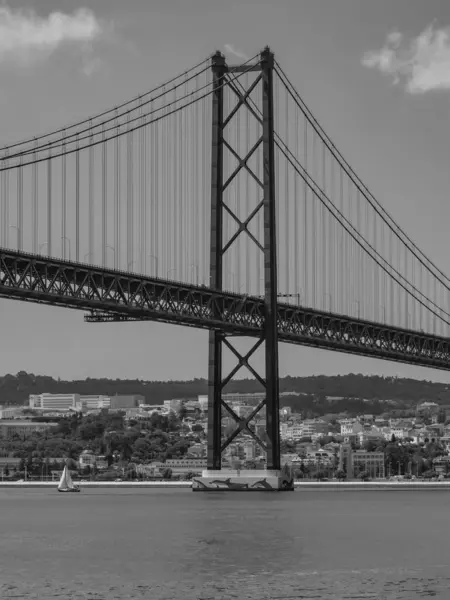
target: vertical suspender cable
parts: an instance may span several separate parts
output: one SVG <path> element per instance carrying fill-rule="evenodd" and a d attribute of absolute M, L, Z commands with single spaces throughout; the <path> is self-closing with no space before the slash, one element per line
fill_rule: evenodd
<path fill-rule="evenodd" d="M 90 259 L 92 265 L 95 261 L 94 248 L 94 229 L 95 225 L 94 220 L 94 162 L 95 159 L 94 154 L 94 146 L 91 145 L 88 150 L 88 201 L 88 252 Z M 91 138 L 91 142 L 93 141 L 92 122 L 90 122 Z"/>
<path fill-rule="evenodd" d="M 298 185 L 298 175 L 294 171 L 294 241 L 295 245 L 294 256 L 294 294 L 300 294 L 299 283 L 299 271 L 301 263 L 300 258 L 300 233 L 299 210 Z M 299 159 L 299 110 L 294 106 L 295 126 L 295 156 Z M 303 303 L 303 298 L 300 296 L 296 296 L 297 303 L 299 304 Z"/>
<path fill-rule="evenodd" d="M 107 257 L 108 244 L 107 233 L 107 162 L 107 143 L 105 137 L 105 127 L 103 124 L 102 131 L 102 142 L 101 146 L 102 152 L 102 264 L 105 268 L 108 262 Z"/>
<path fill-rule="evenodd" d="M 317 299 L 317 266 L 316 262 L 317 258 L 317 203 L 314 195 L 312 198 L 312 274 L 312 304 L 313 308 L 318 308 Z M 312 171 L 312 177 L 313 181 L 316 181 L 316 134 L 314 130 L 312 132 L 312 163 L 311 167 Z"/>
<path fill-rule="evenodd" d="M 23 158 L 21 157 L 19 166 L 17 170 L 17 182 L 18 204 L 18 215 L 17 229 L 18 249 L 23 251 L 23 229 L 24 225 L 23 218 Z"/>
<path fill-rule="evenodd" d="M 133 146 L 133 134 L 130 130 L 130 114 L 127 118 L 128 122 L 127 141 L 127 241 L 126 239 L 127 247 L 127 271 L 133 271 L 133 191 L 133 158 L 132 154 Z"/>
<path fill-rule="evenodd" d="M 69 244 L 69 261 L 70 259 L 70 241 L 67 237 L 66 225 L 67 221 L 66 211 L 67 213 L 67 158 L 65 152 L 66 147 L 64 139 L 66 134 L 63 130 L 62 135 L 62 150 L 63 154 L 61 158 L 61 196 L 62 200 L 61 223 L 61 231 L 62 253 L 63 260 L 67 258 L 66 251 L 66 244 Z"/>
<path fill-rule="evenodd" d="M 322 203 L 320 203 L 321 239 L 321 258 L 322 282 L 321 289 L 323 308 L 325 310 L 332 310 L 332 299 L 333 290 L 330 290 L 327 279 L 327 269 L 328 257 L 327 253 L 328 249 L 327 238 L 327 211 Z M 324 193 L 329 195 L 333 200 L 333 188 L 330 195 L 328 188 L 327 190 L 326 174 L 326 148 L 324 144 L 322 144 L 321 167 L 322 167 L 321 178 L 321 187 Z"/>
<path fill-rule="evenodd" d="M 47 162 L 47 243 L 48 255 L 52 257 L 52 162 L 51 149 L 49 149 L 49 154 Z"/>
<path fill-rule="evenodd" d="M 120 263 L 121 250 L 120 237 L 120 200 L 121 196 L 120 191 L 121 185 L 120 168 L 121 164 L 120 159 L 120 152 L 121 136 L 114 139 L 114 268 L 118 270 Z M 118 113 L 116 108 L 116 116 L 115 123 L 117 132 L 120 130 L 117 117 Z"/>
<path fill-rule="evenodd" d="M 304 234 L 303 238 L 304 244 L 303 252 L 304 268 L 304 287 L 305 305 L 310 307 L 309 300 L 310 296 L 309 291 L 309 282 L 308 259 L 309 236 L 308 235 L 309 226 L 308 221 L 308 186 L 306 178 L 304 179 L 303 194 L 304 198 L 303 209 L 303 220 Z M 304 117 L 304 168 L 307 173 L 308 171 L 308 121 L 305 115 Z"/>
<path fill-rule="evenodd" d="M 291 266 L 291 256 L 292 250 L 290 242 L 290 234 L 291 222 L 290 205 L 292 201 L 290 190 L 290 172 L 288 159 L 284 158 L 285 166 L 285 187 L 284 191 L 286 211 L 285 212 L 285 227 L 286 231 L 285 250 L 286 274 L 285 288 L 287 294 L 290 294 L 292 290 L 290 283 L 292 279 Z M 289 133 L 290 129 L 289 122 L 289 96 L 284 89 L 285 95 L 285 138 L 287 143 L 289 144 Z M 279 81 L 277 77 L 277 89 L 279 86 Z M 279 196 L 276 201 L 280 202 Z M 290 296 L 287 301 L 291 302 Z M 280 155 L 279 151 L 277 151 L 277 155 Z M 280 179 L 279 174 L 277 179 Z M 295 288 L 293 293 L 296 293 Z"/>
<path fill-rule="evenodd" d="M 1 176 L 2 178 L 3 204 L 3 245 L 8 248 L 9 244 L 9 175 L 7 155 L 8 151 L 7 150 L 5 154 L 5 158 L 3 161 L 4 169 Z"/>
<path fill-rule="evenodd" d="M 80 261 L 80 157 L 79 144 L 78 133 L 76 139 L 75 166 L 75 259 L 77 262 Z"/>
<path fill-rule="evenodd" d="M 38 165 L 36 161 L 37 157 L 36 147 L 38 142 L 35 140 L 35 149 L 33 157 L 34 161 L 35 161 L 32 166 L 32 252 L 37 255 L 39 243 L 38 237 L 39 233 L 38 228 Z"/>

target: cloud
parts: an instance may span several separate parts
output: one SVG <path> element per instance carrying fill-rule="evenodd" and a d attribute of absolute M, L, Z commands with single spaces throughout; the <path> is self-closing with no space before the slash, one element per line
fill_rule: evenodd
<path fill-rule="evenodd" d="M 103 61 L 99 57 L 93 56 L 87 56 L 83 59 L 82 72 L 85 76 L 90 77 L 102 69 L 103 65 Z"/>
<path fill-rule="evenodd" d="M 434 23 L 426 28 L 420 35 L 407 41 L 402 33 L 395 31 L 388 35 L 384 46 L 379 50 L 366 53 L 362 60 L 362 64 L 369 68 L 376 68 L 384 74 L 393 77 L 394 85 L 403 81 L 408 92 L 412 94 L 424 93 L 434 90 L 450 90 L 450 27 L 436 28 Z"/>
<path fill-rule="evenodd" d="M 62 46 L 67 44 L 86 45 L 101 37 L 103 30 L 103 26 L 92 11 L 85 8 L 81 8 L 71 14 L 66 14 L 56 11 L 45 17 L 41 17 L 32 10 L 13 10 L 4 4 L 0 6 L 0 62 L 11 61 L 18 62 L 22 64 L 29 64 L 39 59 L 46 58 Z"/>
<path fill-rule="evenodd" d="M 234 47 L 234 46 L 230 44 L 226 44 L 225 43 L 224 48 L 226 52 L 235 56 L 240 59 L 247 61 L 249 58 L 246 54 L 239 50 L 235 48 Z"/>

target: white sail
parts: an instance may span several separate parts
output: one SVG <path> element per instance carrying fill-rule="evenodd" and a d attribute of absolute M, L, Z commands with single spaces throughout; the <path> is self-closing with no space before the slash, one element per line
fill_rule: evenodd
<path fill-rule="evenodd" d="M 58 486 L 58 489 L 63 490 L 68 489 L 68 487 L 66 479 L 67 471 L 67 467 L 65 466 L 62 473 Z"/>
<path fill-rule="evenodd" d="M 67 466 L 65 466 L 62 474 L 61 477 L 58 487 L 59 490 L 65 490 L 74 489 L 75 487 L 71 478 L 71 476 Z"/>
<path fill-rule="evenodd" d="M 66 472 L 66 483 L 68 488 L 73 489 L 75 486 L 73 482 L 71 477 L 70 472 L 66 466 L 67 471 Z"/>

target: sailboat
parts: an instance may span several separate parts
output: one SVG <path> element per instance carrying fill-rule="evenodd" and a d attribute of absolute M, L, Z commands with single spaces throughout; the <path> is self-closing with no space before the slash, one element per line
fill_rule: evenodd
<path fill-rule="evenodd" d="M 66 465 L 64 468 L 61 478 L 58 485 L 58 492 L 80 492 L 80 488 L 73 483 L 70 473 Z"/>

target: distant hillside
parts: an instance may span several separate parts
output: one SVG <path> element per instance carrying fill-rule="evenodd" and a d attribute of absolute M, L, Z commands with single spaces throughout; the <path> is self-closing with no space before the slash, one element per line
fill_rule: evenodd
<path fill-rule="evenodd" d="M 15 404 L 22 403 L 28 399 L 29 394 L 56 393 L 103 394 L 107 395 L 124 394 L 142 394 L 150 404 L 160 404 L 164 399 L 181 398 L 192 398 L 207 393 L 207 382 L 203 379 L 195 379 L 191 381 L 173 381 L 165 382 L 136 380 L 90 379 L 75 381 L 64 381 L 45 376 L 37 376 L 20 371 L 17 375 L 8 374 L 0 378 L 0 404 Z M 280 392 L 299 392 L 322 398 L 326 396 L 333 396 L 351 398 L 364 398 L 374 400 L 398 400 L 407 405 L 412 405 L 424 400 L 436 401 L 441 404 L 450 404 L 450 385 L 410 379 L 386 378 L 353 374 L 339 376 L 287 377 L 280 379 Z M 237 380 L 227 386 L 226 392 L 258 392 L 261 388 L 255 380 Z"/>

